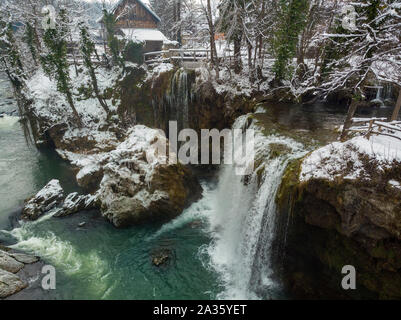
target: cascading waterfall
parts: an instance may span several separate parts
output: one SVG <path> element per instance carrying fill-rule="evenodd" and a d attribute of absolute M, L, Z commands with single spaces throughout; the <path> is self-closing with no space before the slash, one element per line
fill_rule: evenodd
<path fill-rule="evenodd" d="M 275 135 L 264 136 L 254 123 L 250 125 L 255 131 L 255 143 L 256 159 L 264 159 L 249 179 L 236 175 L 235 166 L 226 166 L 221 174 L 218 188 L 214 200 L 214 212 L 209 218 L 214 239 L 211 244 L 206 250 L 210 257 L 211 266 L 221 275 L 224 289 L 217 297 L 224 299 L 265 299 L 275 295 L 274 291 L 279 290 L 279 284 L 273 280 L 273 271 L 270 261 L 272 250 L 272 244 L 275 232 L 276 205 L 275 200 L 285 169 L 291 159 L 299 158 L 306 153 L 303 145 L 289 138 Z M 234 125 L 235 128 L 243 128 L 247 122 L 247 115 L 238 119 Z M 280 144 L 285 151 L 281 154 L 271 153 L 271 146 Z"/>
<path fill-rule="evenodd" d="M 171 108 L 175 108 L 176 114 L 176 118 L 178 122 L 178 129 L 188 128 L 189 124 L 189 103 L 191 102 L 192 96 L 189 92 L 191 88 L 188 82 L 188 72 L 184 69 L 178 69 L 175 73 L 171 81 L 171 89 L 170 93 L 166 94 L 166 99 L 170 107 Z"/>

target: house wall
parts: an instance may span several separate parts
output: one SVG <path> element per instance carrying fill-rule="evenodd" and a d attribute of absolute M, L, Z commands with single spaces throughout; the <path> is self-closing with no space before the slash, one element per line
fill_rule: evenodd
<path fill-rule="evenodd" d="M 146 42 L 143 49 L 143 53 L 152 52 L 161 51 L 163 47 L 163 41 L 146 41 Z"/>
<path fill-rule="evenodd" d="M 135 0 L 125 0 L 124 5 L 119 6 L 116 10 L 115 17 L 121 16 L 117 22 L 115 27 L 122 28 L 157 28 L 157 23 L 154 17 L 140 4 Z M 128 4 L 132 5 L 135 8 L 132 10 L 128 10 Z"/>

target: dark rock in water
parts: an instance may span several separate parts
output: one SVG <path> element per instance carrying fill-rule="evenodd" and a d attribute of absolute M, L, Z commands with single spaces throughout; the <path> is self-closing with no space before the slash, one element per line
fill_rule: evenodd
<path fill-rule="evenodd" d="M 387 106 L 391 106 L 395 105 L 396 101 L 392 99 L 385 99 L 384 101 L 384 105 Z"/>
<path fill-rule="evenodd" d="M 383 101 L 376 99 L 373 100 L 368 103 L 368 107 L 373 107 L 375 108 L 380 107 L 384 105 Z"/>
<path fill-rule="evenodd" d="M 4 114 L 0 114 L 0 118 L 3 118 L 4 116 Z"/>
<path fill-rule="evenodd" d="M 30 199 L 26 201 L 25 205 L 22 212 L 22 218 L 26 220 L 34 220 L 38 219 L 41 215 L 50 210 L 54 208 L 61 203 L 64 197 L 64 192 L 57 179 L 52 180 L 42 189 L 34 196 Z"/>
<path fill-rule="evenodd" d="M 11 249 L 0 244 L 0 249 L 1 251 L 5 251 L 6 252 L 11 251 Z"/>
<path fill-rule="evenodd" d="M 152 253 L 152 262 L 155 266 L 159 267 L 165 264 L 170 259 L 171 251 L 168 249 L 160 249 L 162 250 L 158 250 Z"/>

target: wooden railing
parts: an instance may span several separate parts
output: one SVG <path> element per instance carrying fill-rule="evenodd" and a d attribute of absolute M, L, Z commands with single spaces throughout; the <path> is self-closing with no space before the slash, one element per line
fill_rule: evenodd
<path fill-rule="evenodd" d="M 360 133 L 368 139 L 374 134 L 379 135 L 388 136 L 396 139 L 401 140 L 401 134 L 397 135 L 396 133 L 399 132 L 401 133 L 401 121 L 396 121 L 388 122 L 386 118 L 352 118 L 352 126 L 345 131 L 350 132 L 355 132 Z"/>
<path fill-rule="evenodd" d="M 159 63 L 164 62 L 170 62 L 175 63 L 173 62 L 196 61 L 205 61 L 209 60 L 210 50 L 206 49 L 170 49 L 168 50 L 159 51 L 153 52 L 149 52 L 144 54 L 144 62 L 147 64 Z M 147 59 L 152 57 L 156 57 L 152 59 Z"/>

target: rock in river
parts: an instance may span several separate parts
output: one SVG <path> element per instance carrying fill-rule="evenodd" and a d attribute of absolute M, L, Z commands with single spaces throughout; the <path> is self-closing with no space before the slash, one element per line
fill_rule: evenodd
<path fill-rule="evenodd" d="M 65 199 L 63 204 L 61 208 L 56 209 L 56 214 L 55 212 L 54 217 L 64 217 L 73 214 L 77 212 L 94 208 L 96 203 L 97 195 L 80 195 L 76 192 L 75 192 L 68 195 Z"/>
<path fill-rule="evenodd" d="M 21 274 L 25 269 L 25 265 L 29 264 L 33 264 L 39 261 L 37 257 L 13 251 L 7 247 L 1 246 L 0 249 L 0 299 L 3 299 L 15 294 L 28 286 L 28 282 Z"/>
<path fill-rule="evenodd" d="M 0 299 L 5 298 L 27 287 L 29 285 L 24 281 L 23 281 L 16 275 L 7 271 L 0 269 Z"/>
<path fill-rule="evenodd" d="M 58 180 L 52 180 L 40 191 L 36 195 L 26 202 L 25 206 L 22 212 L 22 218 L 28 220 L 36 220 L 43 214 L 52 210 L 54 217 L 64 217 L 80 211 L 92 209 L 97 206 L 97 195 L 80 195 L 76 192 L 68 194 L 64 199 L 64 192 Z"/>
<path fill-rule="evenodd" d="M 22 212 L 22 218 L 28 220 L 35 220 L 39 218 L 42 214 L 52 209 L 61 203 L 64 197 L 64 192 L 58 180 L 54 179 L 49 182 L 44 188 L 39 191 L 36 195 L 29 199 L 26 202 Z"/>
<path fill-rule="evenodd" d="M 200 192 L 200 187 L 197 181 L 189 169 L 179 163 L 169 164 L 165 155 L 156 153 L 154 147 L 156 143 L 165 144 L 168 151 L 168 141 L 160 131 L 137 124 L 130 132 L 128 138 L 113 151 L 109 153 L 109 157 L 104 167 L 104 174 L 98 193 L 102 214 L 116 226 L 121 227 L 156 218 L 166 219 L 174 217 L 180 214 L 188 203 L 190 198 Z"/>
<path fill-rule="evenodd" d="M 158 250 L 152 253 L 152 257 L 151 257 L 153 265 L 159 267 L 165 264 L 170 259 L 171 251 L 168 249 L 160 249 L 162 250 Z"/>
<path fill-rule="evenodd" d="M 9 272 L 15 273 L 22 269 L 24 266 L 24 264 L 18 261 L 7 253 L 7 252 L 0 250 L 0 269 L 2 269 Z"/>

